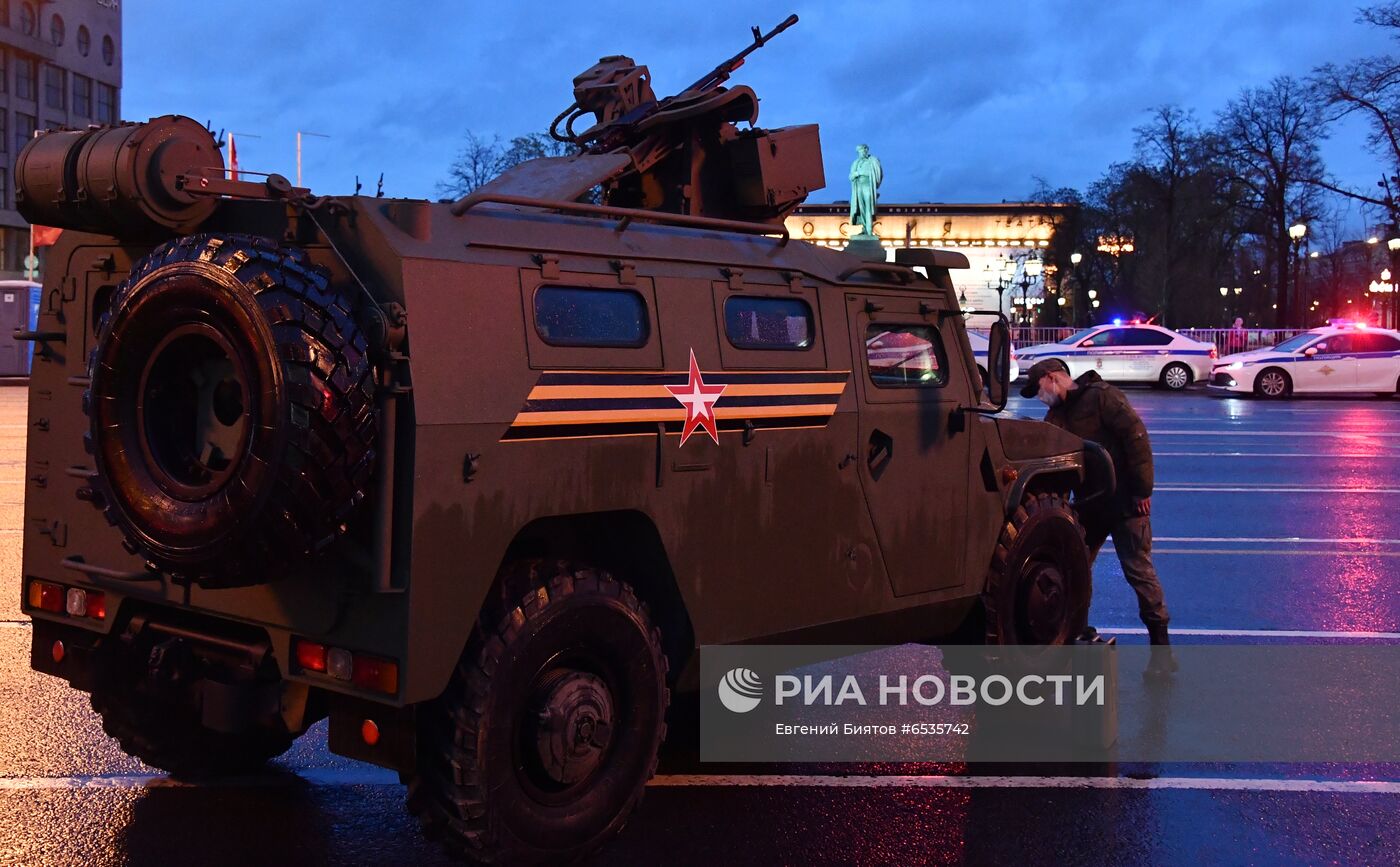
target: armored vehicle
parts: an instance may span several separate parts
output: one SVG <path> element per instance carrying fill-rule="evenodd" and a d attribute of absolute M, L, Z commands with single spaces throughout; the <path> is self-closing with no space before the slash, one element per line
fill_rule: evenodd
<path fill-rule="evenodd" d="M 313 195 L 278 176 L 229 178 L 215 137 L 186 117 L 46 133 L 25 147 L 17 164 L 17 196 L 27 220 L 66 229 L 49 255 L 38 327 L 17 335 L 36 345 L 29 404 L 22 595 L 33 624 L 32 666 L 88 692 L 107 732 L 135 757 L 185 779 L 244 772 L 281 753 L 312 724 L 327 717 L 332 751 L 401 771 L 412 811 L 462 857 L 512 862 L 576 857 L 593 851 L 621 827 L 654 772 L 673 691 L 695 689 L 699 646 L 731 642 L 916 641 L 955 634 L 1004 643 L 1064 643 L 1082 627 L 1090 591 L 1086 551 L 1070 501 L 1111 487 L 1111 469 L 1092 445 L 1041 423 L 996 416 L 1007 395 L 1007 327 L 993 328 L 985 395 L 948 274 L 964 257 L 925 249 L 885 263 L 788 239 L 782 218 L 823 182 L 817 127 L 759 129 L 754 91 L 722 82 L 767 37 L 756 30 L 754 44 L 675 97 L 656 98 L 645 66 L 610 56 L 574 80 L 575 103 L 553 125 L 578 153 L 526 162 L 456 203 Z"/>

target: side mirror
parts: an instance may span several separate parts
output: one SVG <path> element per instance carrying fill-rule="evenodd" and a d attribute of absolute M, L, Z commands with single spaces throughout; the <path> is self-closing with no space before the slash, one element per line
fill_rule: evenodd
<path fill-rule="evenodd" d="M 1319 346 L 1312 346 L 1307 348 L 1304 352 L 1305 356 L 1311 357 L 1317 355 L 1319 351 Z M 1322 346 L 1325 348 L 1325 345 Z"/>
<path fill-rule="evenodd" d="M 990 401 L 999 411 L 1006 406 L 1010 388 L 1010 348 L 1011 340 L 1009 328 L 1005 320 L 1000 318 L 990 327 L 987 362 L 988 378 L 987 388 Z"/>

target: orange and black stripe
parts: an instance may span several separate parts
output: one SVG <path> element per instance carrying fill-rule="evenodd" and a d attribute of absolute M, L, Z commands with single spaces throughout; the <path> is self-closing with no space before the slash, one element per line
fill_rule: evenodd
<path fill-rule="evenodd" d="M 623 372 L 565 371 L 542 373 L 502 440 L 526 440 L 589 436 L 620 436 L 656 433 L 659 423 L 670 433 L 679 433 L 686 418 L 686 409 L 666 387 L 687 385 L 688 372 Z M 704 384 L 726 386 L 713 408 L 720 432 L 744 430 L 747 422 L 758 427 L 824 427 L 829 421 L 849 378 L 849 371 L 803 371 L 755 372 L 703 371 Z"/>

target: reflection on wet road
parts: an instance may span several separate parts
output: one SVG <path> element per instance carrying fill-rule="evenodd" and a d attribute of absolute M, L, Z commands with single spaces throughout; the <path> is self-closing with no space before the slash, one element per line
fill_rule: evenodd
<path fill-rule="evenodd" d="M 603 863 L 966 863 L 1393 862 L 1400 849 L 1400 769 L 1395 766 L 1181 765 L 1097 767 L 835 766 L 701 766 L 680 747 L 668 751 L 659 776 L 621 837 L 600 856 Z M 1314 401 L 1279 404 L 1134 389 L 1129 394 L 1149 425 L 1158 459 L 1153 514 L 1158 565 L 1181 641 L 1400 641 L 1400 401 Z M 175 786 L 123 754 L 105 737 L 84 696 L 28 669 L 29 630 L 18 611 L 25 396 L 21 388 L 0 389 L 0 864 L 445 864 L 402 807 L 403 791 L 392 774 L 328 754 L 323 724 L 304 736 L 268 776 L 213 786 Z M 1109 547 L 1097 569 L 1092 622 L 1126 641 L 1142 641 L 1134 601 Z M 1039 416 L 1036 403 L 1016 401 L 1011 410 Z"/>

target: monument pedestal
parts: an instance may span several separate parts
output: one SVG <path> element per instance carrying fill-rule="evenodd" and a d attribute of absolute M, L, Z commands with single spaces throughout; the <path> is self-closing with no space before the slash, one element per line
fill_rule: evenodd
<path fill-rule="evenodd" d="M 882 245 L 877 236 L 857 236 L 850 238 L 844 252 L 850 253 L 865 261 L 883 262 L 887 259 L 886 250 Z"/>

